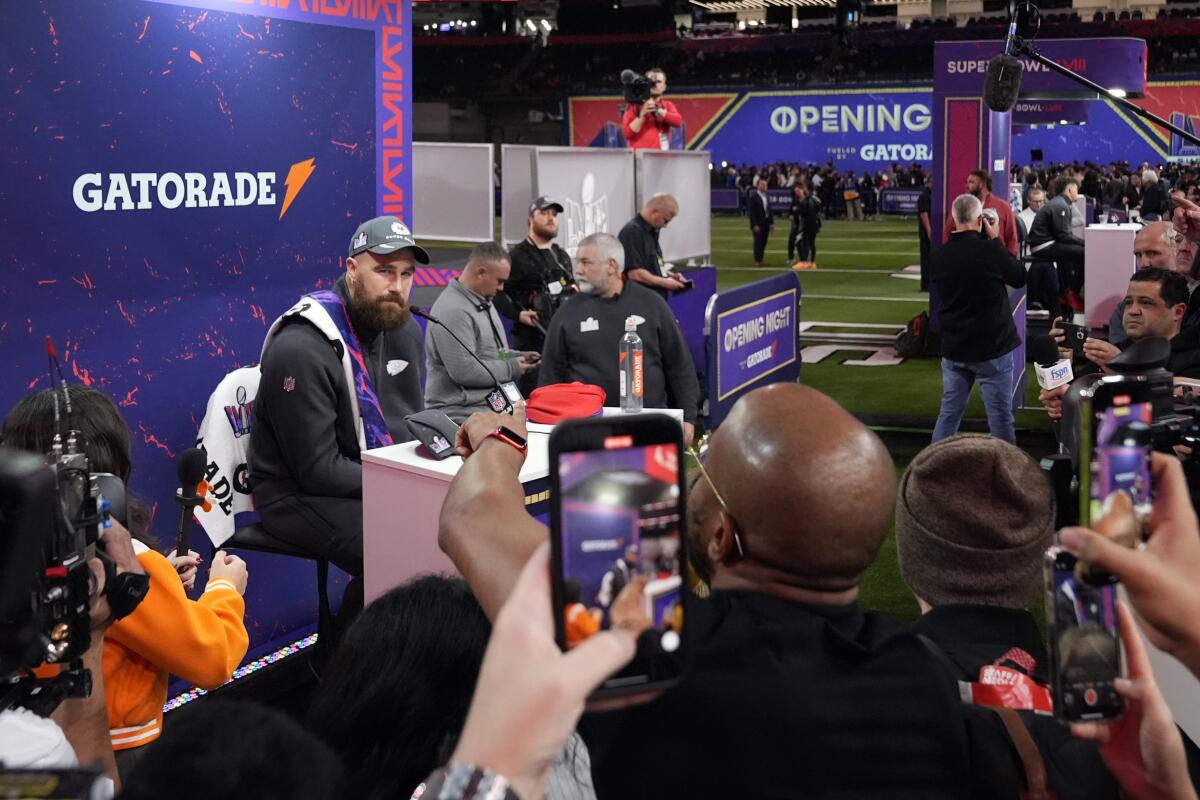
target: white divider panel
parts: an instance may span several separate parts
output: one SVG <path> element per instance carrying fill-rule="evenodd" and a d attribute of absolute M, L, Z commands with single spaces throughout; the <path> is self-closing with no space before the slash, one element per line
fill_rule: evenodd
<path fill-rule="evenodd" d="M 637 208 L 641 209 L 653 194 L 666 193 L 675 197 L 679 204 L 679 213 L 659 235 L 664 261 L 677 262 L 710 256 L 711 250 L 711 228 L 710 153 L 703 151 L 683 151 L 639 150 L 636 155 L 637 181 Z"/>
<path fill-rule="evenodd" d="M 533 190 L 533 160 L 536 147 L 525 145 L 511 145 L 503 144 L 501 148 L 501 185 L 502 189 L 501 210 L 502 222 L 501 226 L 503 246 L 508 247 L 525 239 L 528 233 L 529 206 L 536 197 Z"/>
<path fill-rule="evenodd" d="M 537 196 L 546 195 L 562 204 L 565 210 L 559 217 L 559 234 L 557 242 L 573 256 L 578 242 L 590 233 L 605 232 L 615 235 L 636 214 L 634 165 L 633 152 L 627 149 L 538 147 L 534 155 L 534 184 Z"/>
<path fill-rule="evenodd" d="M 493 149 L 489 143 L 439 143 L 413 142 L 413 211 L 414 231 L 419 240 L 447 240 L 476 242 L 495 241 L 494 224 Z"/>

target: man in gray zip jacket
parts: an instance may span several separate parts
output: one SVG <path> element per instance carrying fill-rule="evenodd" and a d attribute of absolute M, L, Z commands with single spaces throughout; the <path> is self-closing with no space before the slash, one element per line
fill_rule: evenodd
<path fill-rule="evenodd" d="M 537 353 L 509 350 L 506 334 L 492 300 L 503 288 L 511 269 L 508 253 L 498 245 L 488 242 L 479 245 L 473 250 L 461 275 L 449 284 L 432 306 L 430 314 L 447 328 L 431 322 L 427 324 L 425 338 L 428 377 L 425 390 L 425 408 L 440 410 L 459 423 L 475 411 L 490 410 L 486 398 L 500 384 L 513 381 L 536 366 L 541 357 Z M 456 341 L 445 328 L 451 329 L 466 346 Z M 474 352 L 485 365 L 485 370 L 466 348 Z"/>

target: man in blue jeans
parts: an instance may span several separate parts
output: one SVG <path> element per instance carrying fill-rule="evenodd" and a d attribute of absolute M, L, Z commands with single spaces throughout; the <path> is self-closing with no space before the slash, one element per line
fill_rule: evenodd
<path fill-rule="evenodd" d="M 1012 351 L 1020 345 L 1008 296 L 1008 286 L 1020 287 L 1026 284 L 1026 271 L 999 239 L 999 225 L 994 219 L 984 216 L 982 205 L 976 196 L 964 193 L 955 199 L 951 210 L 955 228 L 947 243 L 933 252 L 929 274 L 941 301 L 939 313 L 942 330 L 942 352 L 943 396 L 933 436 L 934 443 L 957 433 L 974 383 L 979 382 L 992 435 L 1011 443 L 1015 442 L 1012 396 L 1013 372 Z"/>

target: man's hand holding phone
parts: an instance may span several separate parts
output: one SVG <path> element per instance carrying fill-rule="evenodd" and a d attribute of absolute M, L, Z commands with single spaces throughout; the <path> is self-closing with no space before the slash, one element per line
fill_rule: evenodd
<path fill-rule="evenodd" d="M 1121 546 L 1099 533 L 1083 528 L 1065 528 L 1061 535 L 1062 544 L 1080 559 L 1118 577 L 1124 585 L 1134 609 L 1148 638 L 1155 646 L 1172 655 L 1200 678 L 1200 594 L 1195 588 L 1200 579 L 1200 527 L 1190 500 L 1181 464 L 1172 456 L 1154 452 L 1150 460 L 1155 496 L 1149 525 L 1150 533 L 1144 546 L 1134 549 Z"/>
<path fill-rule="evenodd" d="M 1159 688 L 1155 682 L 1150 662 L 1132 615 L 1124 602 L 1118 602 L 1117 611 L 1122 641 L 1128 666 L 1128 677 L 1115 679 L 1114 687 L 1124 700 L 1124 709 L 1121 718 L 1111 723 L 1093 722 L 1071 724 L 1072 733 L 1077 737 L 1097 742 L 1104 762 L 1130 798 L 1197 798 L 1190 779 L 1182 738 Z"/>
<path fill-rule="evenodd" d="M 1114 358 L 1121 353 L 1120 349 L 1106 341 L 1089 337 L 1084 341 L 1082 349 L 1083 355 L 1089 360 L 1103 368 Z"/>
<path fill-rule="evenodd" d="M 1050 330 L 1049 335 L 1057 342 L 1060 359 L 1071 359 L 1075 351 L 1067 346 L 1065 322 L 1062 317 L 1055 317 Z"/>
<path fill-rule="evenodd" d="M 991 214 L 986 213 L 992 209 L 986 209 L 981 216 L 982 224 L 982 230 L 988 239 L 996 239 L 999 235 L 999 225 L 998 216 L 993 210 Z"/>

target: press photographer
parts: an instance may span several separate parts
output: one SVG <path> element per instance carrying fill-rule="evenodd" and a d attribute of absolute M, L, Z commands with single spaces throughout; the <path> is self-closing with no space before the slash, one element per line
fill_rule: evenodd
<path fill-rule="evenodd" d="M 623 132 L 630 148 L 634 150 L 645 149 L 670 149 L 669 139 L 672 128 L 683 125 L 683 118 L 672 102 L 664 98 L 667 85 L 665 73 L 662 68 L 654 67 L 647 71 L 644 77 L 639 77 L 631 70 L 625 70 L 621 75 L 626 105 L 622 120 Z"/>
<path fill-rule="evenodd" d="M 107 777 L 116 779 L 116 768 L 109 737 L 102 665 L 105 630 L 116 620 L 129 616 L 141 605 L 150 583 L 134 554 L 129 534 L 108 512 L 124 513 L 124 486 L 114 475 L 97 473 L 91 454 L 85 450 L 86 437 L 76 427 L 76 406 L 65 388 L 46 392 L 52 408 L 40 448 L 5 428 L 0 439 L 0 521 L 4 534 L 0 557 L 0 758 L 7 769 L 33 768 L 57 771 L 95 762 Z M 84 792 L 96 781 L 95 771 L 62 778 Z"/>
<path fill-rule="evenodd" d="M 166 700 L 169 673 L 207 690 L 226 682 L 245 654 L 249 639 L 243 621 L 247 569 L 242 559 L 217 551 L 199 599 L 191 600 L 185 591 L 195 582 L 200 560 L 196 553 L 163 555 L 154 549 L 148 509 L 136 499 L 127 497 L 126 487 L 132 471 L 130 433 L 115 404 L 105 394 L 88 387 L 68 385 L 61 389 L 37 391 L 25 395 L 4 419 L 0 442 L 34 452 L 56 451 L 57 406 L 72 408 L 67 454 L 74 448 L 78 461 L 107 476 L 97 481 L 106 497 L 112 497 L 113 526 L 123 519 L 133 534 L 131 564 L 144 583 L 138 604 L 123 603 L 102 642 L 106 745 L 114 752 L 120 775 L 125 776 L 163 729 L 163 705 Z"/>

